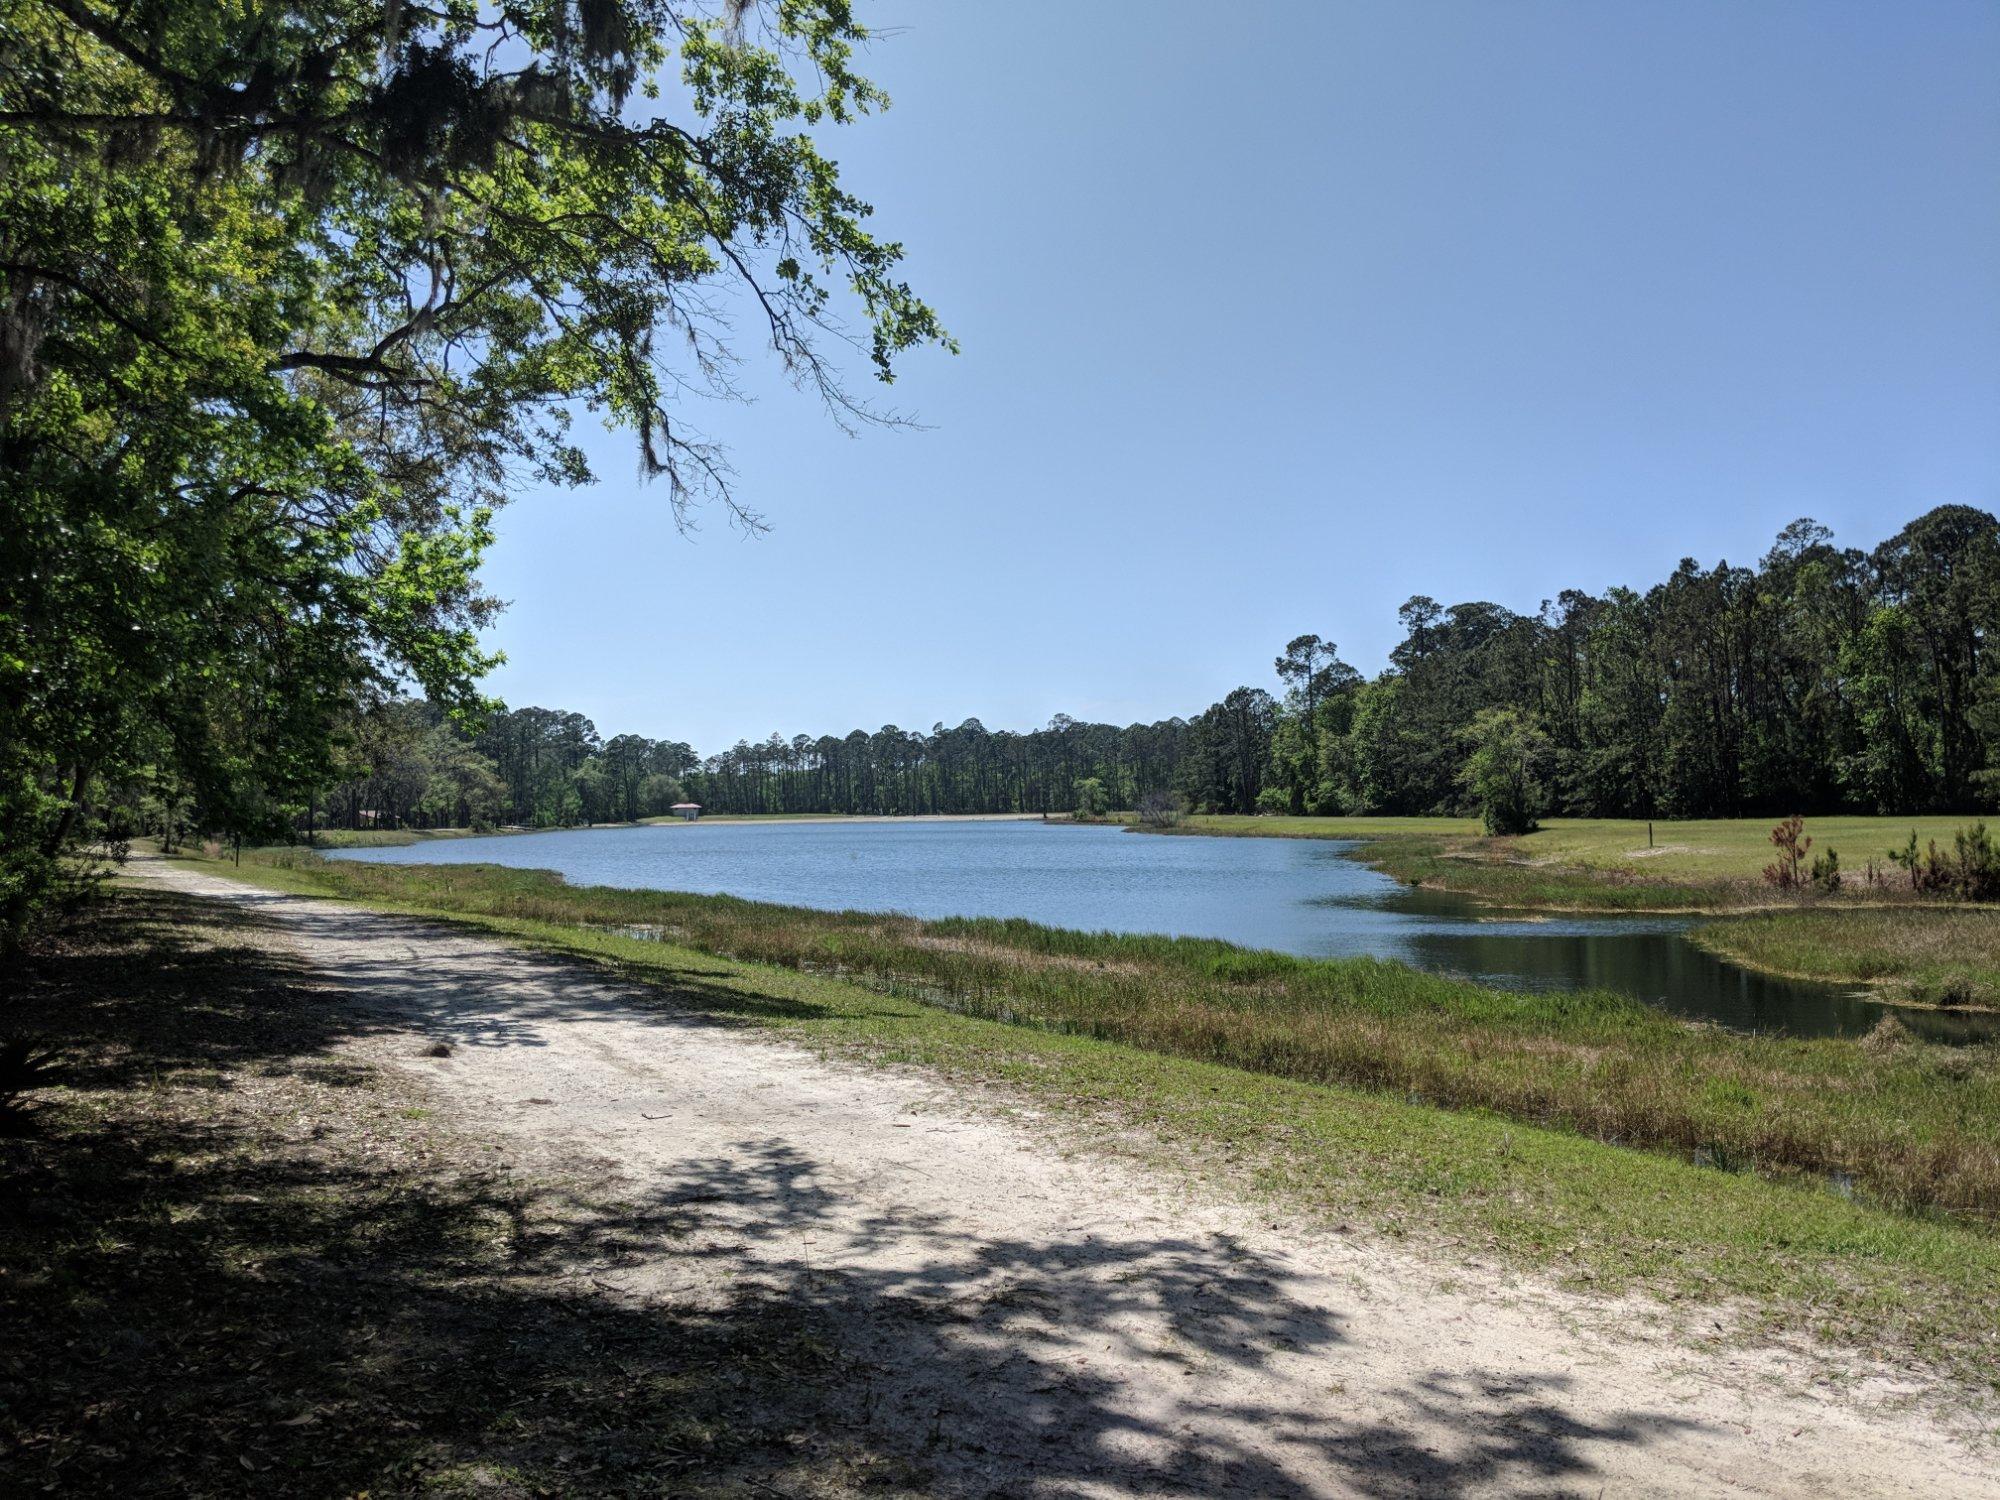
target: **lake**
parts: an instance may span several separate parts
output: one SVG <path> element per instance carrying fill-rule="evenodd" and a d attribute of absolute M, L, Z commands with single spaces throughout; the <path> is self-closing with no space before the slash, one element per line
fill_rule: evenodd
<path fill-rule="evenodd" d="M 1444 893 L 1412 890 L 1360 863 L 1349 841 L 1144 835 L 1116 828 L 1021 821 L 831 821 L 673 824 L 429 841 L 410 846 L 335 851 L 334 858 L 414 864 L 483 863 L 556 870 L 572 883 L 712 893 L 818 908 L 901 912 L 915 917 L 1004 916 L 1075 929 L 1201 936 L 1314 957 L 1374 956 L 1515 990 L 1601 986 L 1683 1014 L 1742 1029 L 1810 1035 L 1860 1034 L 1891 1009 L 1851 988 L 1769 978 L 1724 963 L 1687 940 L 1685 917 L 1511 916 Z M 1896 1009 L 1906 1026 L 1942 1041 L 1992 1034 L 1985 1018 Z"/>

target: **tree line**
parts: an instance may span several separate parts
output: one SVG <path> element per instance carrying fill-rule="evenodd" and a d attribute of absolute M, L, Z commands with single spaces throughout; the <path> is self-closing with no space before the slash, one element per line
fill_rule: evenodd
<path fill-rule="evenodd" d="M 1059 715 L 1046 730 L 989 732 L 976 720 L 922 734 L 887 726 L 872 733 L 745 742 L 703 760 L 686 742 L 624 733 L 607 738 L 582 714 L 536 707 L 498 712 L 470 732 L 441 711 L 419 700 L 386 699 L 356 717 L 346 736 L 346 774 L 294 813 L 293 828 L 564 826 L 659 817 L 689 799 L 713 812 L 902 814 L 1071 810 L 1085 781 L 1097 779 L 1103 804 L 1129 805 L 1148 791 L 1168 788 L 1185 722 L 1127 728 L 1079 723 Z"/>
<path fill-rule="evenodd" d="M 1385 673 L 1364 683 L 1310 636 L 1293 642 L 1278 664 L 1289 691 L 1272 710 L 1267 779 L 1253 797 L 1236 787 L 1230 806 L 1314 813 L 1465 811 L 1467 762 L 1481 745 L 1509 744 L 1526 767 L 1533 807 L 1571 815 L 1681 818 L 1842 811 L 1896 813 L 1974 809 L 1992 801 L 2000 739 L 2000 665 L 1987 647 L 2000 616 L 2000 529 L 1989 512 L 1949 505 L 1923 515 L 1870 551 L 1838 547 L 1827 528 L 1805 519 L 1786 527 L 1754 568 L 1686 561 L 1650 589 L 1566 590 L 1528 616 L 1483 601 L 1447 606 L 1414 597 L 1400 611 L 1405 633 Z"/>
<path fill-rule="evenodd" d="M 1800 813 L 1971 810 L 2000 794 L 2000 666 L 1987 647 L 2000 612 L 2000 522 L 1982 510 L 1951 505 L 1927 513 L 1869 552 L 1837 546 L 1829 530 L 1806 519 L 1788 526 L 1754 568 L 1686 562 L 1650 589 L 1565 590 L 1530 615 L 1484 601 L 1445 606 L 1421 595 L 1402 606 L 1403 637 L 1383 671 L 1367 679 L 1317 634 L 1295 637 L 1274 660 L 1275 688 L 1241 686 L 1196 716 L 1120 727 L 1057 716 L 1041 730 L 990 730 L 980 722 L 747 741 L 701 759 L 685 743 L 622 735 L 604 741 L 587 718 L 534 707 L 498 715 L 474 735 L 456 737 L 443 717 L 388 704 L 359 742 L 371 768 L 327 797 L 328 813 L 345 822 L 562 824 L 655 816 L 686 797 L 712 812 L 886 814 L 1097 812 L 1163 799 L 1198 812 L 1314 815 L 1484 813 L 1498 830 L 1526 827 L 1543 814 L 1677 818 Z M 436 775 L 427 794 L 405 776 L 419 727 Z"/>

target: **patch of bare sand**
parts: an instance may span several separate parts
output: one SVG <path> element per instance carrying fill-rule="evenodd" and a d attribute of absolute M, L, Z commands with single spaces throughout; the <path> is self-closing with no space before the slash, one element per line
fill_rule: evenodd
<path fill-rule="evenodd" d="M 717 1305 L 746 1288 L 798 1299 L 831 1316 L 846 1354 L 867 1369 L 869 1441 L 920 1460 L 940 1493 L 1042 1495 L 1916 1495 L 2000 1496 L 1985 1459 L 1932 1414 L 1909 1377 L 1814 1347 L 1696 1352 L 1649 1327 L 1645 1309 L 1529 1285 L 1468 1262 L 1441 1288 L 1432 1265 L 1358 1236 L 1302 1237 L 1175 1177 L 1064 1152 L 1036 1125 L 998 1118 L 918 1077 L 820 1061 L 796 1046 L 687 1015 L 572 964 L 421 922 L 247 888 L 152 861 L 141 871 L 184 890 L 252 905 L 281 922 L 309 960 L 364 1009 L 409 1023 L 407 1035 L 354 1043 L 376 1059 L 421 1075 L 467 1130 L 485 1131 L 527 1167 L 597 1175 L 607 1198 L 675 1211 L 685 1233 L 625 1244 L 603 1293 L 638 1307 Z"/>

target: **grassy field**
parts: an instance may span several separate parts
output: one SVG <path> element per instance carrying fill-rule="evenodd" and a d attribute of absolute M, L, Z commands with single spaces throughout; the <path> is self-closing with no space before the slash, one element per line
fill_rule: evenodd
<path fill-rule="evenodd" d="M 1651 877 L 1688 882 L 1715 881 L 1761 883 L 1761 870 L 1774 856 L 1769 836 L 1777 818 L 1654 822 L 1650 847 L 1645 822 L 1618 820 L 1553 820 L 1536 833 L 1506 842 L 1517 856 L 1599 871 L 1638 871 Z M 1813 854 L 1837 849 L 1849 880 L 1859 886 L 1865 864 L 1871 860 L 1889 874 L 1886 852 L 1891 845 L 1901 845 L 1911 831 L 1949 846 L 1952 832 L 1976 820 L 1974 815 L 1904 817 L 1847 816 L 1806 819 L 1805 830 L 1814 840 Z"/>
<path fill-rule="evenodd" d="M 315 831 L 313 838 L 318 848 L 354 848 L 410 846 L 427 839 L 472 835 L 470 830 L 457 830 L 324 829 Z"/>
<path fill-rule="evenodd" d="M 338 882 L 298 860 L 244 865 L 259 882 L 444 917 L 597 964 L 660 987 L 673 1004 L 787 1032 L 827 1054 L 915 1067 L 1031 1102 L 1075 1127 L 1092 1150 L 1160 1152 L 1264 1198 L 1305 1228 L 1356 1223 L 1458 1256 L 1472 1252 L 1605 1291 L 1639 1288 L 1705 1308 L 1743 1300 L 1750 1326 L 1914 1353 L 2000 1391 L 2000 1307 L 1986 1294 L 2000 1270 L 2000 1243 L 1983 1212 L 1896 1211 L 1890 1197 L 1915 1207 L 1951 1179 L 1992 1181 L 2000 1057 L 1908 1043 L 1770 1042 L 1675 1026 L 1608 996 L 1536 1005 L 1381 965 L 1304 965 L 1216 945 L 1108 940 L 1005 923 L 920 924 L 764 907 L 729 900 L 570 888 L 534 872 L 341 865 Z M 1710 1140 L 1699 1152 L 1637 1150 L 1495 1109 L 1443 1107 L 1454 1083 L 1515 1080 L 1586 1111 L 1632 1109 Z M 1888 1175 L 1858 1194 L 1814 1176 L 1831 1154 L 1849 1160 L 1849 1133 Z M 1772 1178 L 1698 1163 L 1749 1164 L 1755 1141 L 1818 1155 Z M 1415 1062 L 1441 1093 L 1423 1096 L 1399 1070 Z"/>
<path fill-rule="evenodd" d="M 1010 1024 L 1130 1044 L 1145 1050 L 1310 1083 L 1347 1085 L 1455 1108 L 1483 1108 L 1517 1121 L 1772 1173 L 1841 1179 L 1883 1205 L 1989 1222 L 2000 1219 L 2000 1048 L 1952 1049 L 1900 1039 L 1877 1045 L 1743 1035 L 1685 1024 L 1638 1002 L 1605 992 L 1505 993 L 1375 960 L 1309 960 L 1209 940 L 1075 933 L 1014 921 L 962 919 L 928 922 L 864 913 L 831 913 L 708 896 L 569 885 L 550 873 L 488 866 L 410 866 L 321 861 L 309 855 L 246 855 L 245 874 L 282 886 L 402 908 L 640 934 L 712 954 L 848 979 L 875 990 Z"/>

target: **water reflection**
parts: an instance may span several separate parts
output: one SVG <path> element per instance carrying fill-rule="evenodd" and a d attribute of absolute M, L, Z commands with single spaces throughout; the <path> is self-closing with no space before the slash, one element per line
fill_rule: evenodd
<path fill-rule="evenodd" d="M 916 916 L 1011 916 L 1068 928 L 1203 936 L 1309 956 L 1375 955 L 1512 989 L 1608 988 L 1685 1015 L 1740 1028 L 1815 1035 L 1864 1033 L 1892 1008 L 1843 987 L 1762 977 L 1719 961 L 1687 940 L 1685 917 L 1542 917 L 1493 912 L 1451 895 L 1409 890 L 1350 857 L 1354 845 L 1340 841 L 1145 836 L 1112 828 L 1045 825 L 1037 822 L 721 823 L 570 831 L 342 851 L 337 857 L 400 863 L 489 863 L 556 870 L 575 883 L 719 893 L 810 907 L 904 912 Z M 1899 1009 L 1903 1023 L 1921 1035 L 1956 1041 L 1997 1032 L 1991 1018 Z"/>
<path fill-rule="evenodd" d="M 1862 990 L 1767 977 L 1724 962 L 1687 939 L 1682 928 L 1650 928 L 1606 918 L 1607 931 L 1577 931 L 1575 922 L 1554 933 L 1521 923 L 1419 933 L 1409 940 L 1409 961 L 1423 968 L 1447 971 L 1497 986 L 1530 989 L 1596 987 L 1632 995 L 1664 1008 L 1746 1030 L 1785 1031 L 1800 1035 L 1851 1035 L 1867 1032 L 1889 1008 Z M 1946 1040 L 1971 1040 L 1994 1029 L 1976 1018 L 1901 1008 L 1896 1013 L 1913 1032 Z"/>

